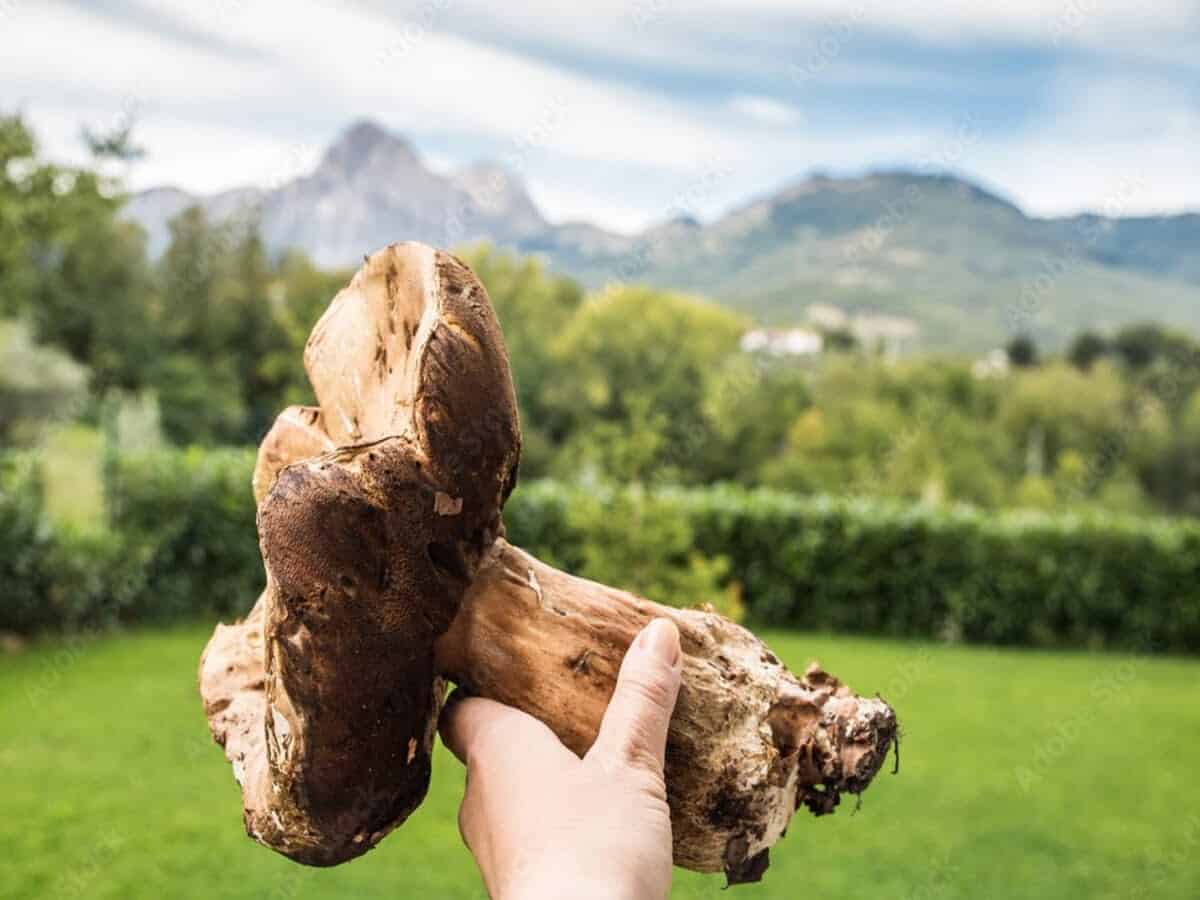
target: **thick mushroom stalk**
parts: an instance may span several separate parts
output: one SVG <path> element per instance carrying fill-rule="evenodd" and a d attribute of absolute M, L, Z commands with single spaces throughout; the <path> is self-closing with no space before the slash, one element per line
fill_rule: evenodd
<path fill-rule="evenodd" d="M 452 257 L 418 244 L 399 244 L 372 255 L 314 329 L 304 357 L 320 406 L 285 410 L 262 444 L 253 482 L 268 587 L 244 623 L 218 627 L 201 661 L 201 691 L 214 737 L 224 748 L 242 788 L 246 829 L 254 838 L 301 863 L 336 864 L 369 850 L 419 804 L 428 785 L 430 754 L 446 678 L 477 694 L 515 706 L 541 719 L 573 750 L 582 755 L 594 741 L 624 653 L 640 628 L 656 615 L 672 618 L 681 629 L 684 680 L 668 738 L 666 773 L 677 864 L 700 871 L 725 872 L 731 882 L 757 880 L 800 804 L 818 815 L 832 811 L 843 793 L 861 793 L 881 767 L 897 732 L 893 712 L 881 698 L 861 698 L 814 665 L 799 680 L 750 632 L 711 612 L 671 609 L 552 569 L 503 540 L 500 512 L 514 481 L 520 440 L 507 357 L 487 294 L 467 267 Z"/>

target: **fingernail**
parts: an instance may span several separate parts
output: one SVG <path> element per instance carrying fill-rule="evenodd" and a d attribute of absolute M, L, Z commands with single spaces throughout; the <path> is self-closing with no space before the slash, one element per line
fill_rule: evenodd
<path fill-rule="evenodd" d="M 659 618 L 654 620 L 641 631 L 635 642 L 639 649 L 652 654 L 671 667 L 676 665 L 681 655 L 680 636 L 676 625 L 668 619 Z"/>

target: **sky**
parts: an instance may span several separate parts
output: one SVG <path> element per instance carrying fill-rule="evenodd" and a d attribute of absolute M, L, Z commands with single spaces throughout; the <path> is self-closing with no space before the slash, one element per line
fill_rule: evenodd
<path fill-rule="evenodd" d="M 963 173 L 1041 216 L 1096 210 L 1123 215 L 1200 209 L 1200 2 L 1196 0 L 1006 0 L 959 4 L 870 0 L 647 0 L 497 4 L 474 0 L 318 3 L 251 0 L 0 1 L 0 111 L 22 111 L 48 156 L 67 162 L 82 160 L 81 125 L 103 130 L 130 120 L 147 155 L 127 175 L 133 188 L 169 184 L 204 193 L 250 184 L 273 186 L 311 170 L 328 144 L 352 121 L 369 118 L 408 138 L 428 165 L 444 172 L 480 159 L 498 160 L 516 171 L 551 220 L 586 220 L 621 231 L 634 231 L 684 210 L 704 220 L 813 172 L 853 174 L 874 168 L 906 167 Z"/>

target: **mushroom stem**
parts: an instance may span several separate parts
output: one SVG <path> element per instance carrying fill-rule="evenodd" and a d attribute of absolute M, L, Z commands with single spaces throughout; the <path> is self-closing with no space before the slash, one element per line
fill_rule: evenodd
<path fill-rule="evenodd" d="M 668 617 L 679 626 L 684 654 L 683 683 L 670 728 L 666 760 L 666 781 L 671 809 L 676 864 L 695 870 L 726 873 L 731 883 L 757 880 L 767 865 L 767 850 L 782 836 L 794 811 L 803 803 L 817 816 L 832 811 L 843 792 L 860 793 L 883 765 L 897 730 L 893 710 L 880 698 L 860 698 L 815 664 L 798 680 L 751 632 L 711 612 L 668 608 L 627 593 L 560 572 L 500 538 L 482 561 L 452 626 L 435 644 L 436 670 L 472 693 L 517 707 L 546 723 L 570 749 L 582 756 L 594 741 L 625 652 L 640 629 L 654 617 Z"/>

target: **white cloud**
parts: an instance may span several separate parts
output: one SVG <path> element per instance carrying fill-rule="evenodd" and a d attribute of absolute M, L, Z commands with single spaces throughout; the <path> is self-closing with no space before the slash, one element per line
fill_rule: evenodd
<path fill-rule="evenodd" d="M 625 231 L 657 221 L 716 163 L 730 171 L 719 183 L 689 193 L 694 212 L 705 218 L 816 167 L 844 171 L 940 159 L 951 148 L 951 167 L 987 178 L 1037 212 L 1062 212 L 1099 204 L 1135 166 L 1147 171 L 1142 189 L 1129 200 L 1130 211 L 1200 206 L 1192 149 L 1200 145 L 1195 98 L 1170 81 L 1063 71 L 1023 129 L 984 133 L 959 153 L 951 122 L 936 126 L 937 110 L 910 119 L 865 108 L 851 125 L 772 95 L 727 67 L 749 65 L 754 55 L 720 57 L 687 40 L 701 21 L 715 28 L 760 13 L 791 17 L 808 28 L 803 37 L 844 34 L 844 28 L 888 28 L 929 40 L 966 42 L 1012 36 L 1052 45 L 1055 22 L 1071 30 L 1056 39 L 1168 58 L 1189 34 L 1189 6 L 1167 0 L 1138 3 L 1066 0 L 1060 5 L 1021 0 L 1002 6 L 833 2 L 697 0 L 685 8 L 668 0 L 597 3 L 587 8 L 536 0 L 505 13 L 506 28 L 555 41 L 558 49 L 589 44 L 646 59 L 664 55 L 703 69 L 710 85 L 731 84 L 725 101 L 703 102 L 618 82 L 615 63 L 611 80 L 586 77 L 574 69 L 448 32 L 458 19 L 496 16 L 478 0 L 423 0 L 406 6 L 407 18 L 316 2 L 301 9 L 275 0 L 230 0 L 209 8 L 156 0 L 153 9 L 209 40 L 190 42 L 63 4 L 18 4 L 0 30 L 0 107 L 22 103 L 53 155 L 79 158 L 78 126 L 119 121 L 132 103 L 138 114 L 137 138 L 151 153 L 134 171 L 138 187 L 167 182 L 206 192 L 249 183 L 269 184 L 311 168 L 327 142 L 352 119 L 367 116 L 440 151 L 435 164 L 448 170 L 483 147 L 521 172 L 552 219 L 583 218 Z M 864 43 L 846 43 L 819 79 L 823 87 L 871 82 L 929 87 L 932 95 L 944 88 L 946 75 L 870 56 Z M 761 55 L 752 65 L 786 80 L 788 59 Z"/>
<path fill-rule="evenodd" d="M 550 152 L 591 160 L 639 163 L 683 170 L 697 167 L 696 149 L 734 154 L 737 144 L 693 114 L 652 93 L 581 77 L 564 68 L 450 35 L 417 21 L 406 24 L 328 4 L 309 4 L 300 16 L 290 4 L 263 3 L 249 4 L 235 16 L 212 21 L 206 30 L 214 36 L 251 44 L 275 58 L 287 81 L 275 95 L 291 95 L 290 107 L 308 104 L 382 118 L 410 132 L 480 133 L 508 141 L 515 152 Z"/>
<path fill-rule="evenodd" d="M 399 4 L 378 2 L 374 6 L 414 18 L 433 5 L 448 5 L 453 18 L 483 21 L 497 31 L 557 42 L 562 46 L 592 46 L 638 58 L 656 50 L 678 62 L 694 58 L 682 41 L 663 41 L 687 32 L 720 33 L 721 28 L 734 29 L 752 20 L 785 20 L 816 35 L 835 38 L 870 29 L 947 43 L 1014 40 L 1042 45 L 1140 48 L 1151 54 L 1159 51 L 1155 44 L 1177 45 L 1200 26 L 1200 8 L 1191 0 L 1006 0 L 1002 2 L 947 3 L 942 0 L 911 0 L 902 4 L 887 0 L 690 0 L 592 0 L 585 5 L 554 0 L 531 0 L 499 7 L 485 0 L 412 0 Z"/>
<path fill-rule="evenodd" d="M 612 192 L 591 187 L 585 182 L 564 184 L 535 178 L 529 182 L 530 195 L 549 220 L 561 223 L 572 222 L 603 223 L 604 227 L 623 234 L 634 234 L 652 221 L 652 211 L 630 203 L 622 203 L 621 198 Z"/>
<path fill-rule="evenodd" d="M 731 98 L 728 105 L 732 111 L 758 124 L 770 127 L 782 127 L 801 124 L 804 120 L 802 112 L 795 107 L 765 96 L 741 94 Z"/>
<path fill-rule="evenodd" d="M 62 4 L 21 4 L 16 6 L 0 32 L 0 79 L 6 98 L 36 91 L 38 100 L 75 97 L 82 106 L 100 99 L 113 107 L 131 99 L 144 106 L 188 103 L 269 102 L 276 93 L 271 67 L 263 62 L 240 61 L 155 36 L 132 27 L 120 27 L 100 15 Z"/>
<path fill-rule="evenodd" d="M 1092 80 L 1066 70 L 1049 86 L 1047 106 L 1027 131 L 990 141 L 978 158 L 978 170 L 1002 185 L 1030 213 L 1056 216 L 1086 210 L 1107 210 L 1110 214 L 1131 215 L 1195 209 L 1200 203 L 1200 180 L 1197 176 L 1196 148 L 1200 146 L 1200 112 L 1193 98 L 1178 85 L 1165 79 L 1115 76 Z"/>
<path fill-rule="evenodd" d="M 425 28 L 413 28 L 331 5 L 312 4 L 300 15 L 291 5 L 264 2 L 240 6 L 205 19 L 185 6 L 163 3 L 159 10 L 177 16 L 182 26 L 257 49 L 262 59 L 241 62 L 59 5 L 28 9 L 1 38 L 0 77 L 8 85 L 18 84 L 36 124 L 44 118 L 55 135 L 62 131 L 42 109 L 77 110 L 81 121 L 93 120 L 98 109 L 116 109 L 132 100 L 141 111 L 139 131 L 148 144 L 156 134 L 172 142 L 166 152 L 179 161 L 177 181 L 210 184 L 244 179 L 246 155 L 235 150 L 239 131 L 248 145 L 269 143 L 268 154 L 293 139 L 297 122 L 324 122 L 325 139 L 353 117 L 372 116 L 410 134 L 474 135 L 502 143 L 519 167 L 543 153 L 605 163 L 633 163 L 677 171 L 697 170 L 710 155 L 738 156 L 740 143 L 690 110 L 654 94 L 578 76 L 565 69 Z M 190 149 L 178 133 L 190 125 L 197 145 Z M 207 171 L 202 177 L 185 166 L 201 160 Z M 55 150 L 67 152 L 56 136 Z"/>

